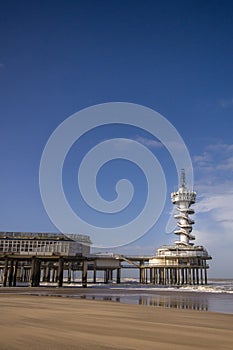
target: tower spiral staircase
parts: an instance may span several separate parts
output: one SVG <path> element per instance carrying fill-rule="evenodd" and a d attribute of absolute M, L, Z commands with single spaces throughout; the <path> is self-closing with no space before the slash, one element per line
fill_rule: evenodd
<path fill-rule="evenodd" d="M 174 243 L 180 245 L 194 245 L 189 241 L 195 240 L 195 236 L 191 234 L 192 230 L 192 225 L 194 224 L 194 220 L 190 219 L 189 215 L 194 214 L 194 210 L 190 206 L 196 202 L 196 192 L 189 190 L 186 185 L 185 173 L 182 168 L 180 180 L 180 184 L 179 188 L 177 192 L 171 192 L 171 198 L 172 202 L 176 207 L 178 213 L 174 215 L 174 218 L 178 220 L 177 224 L 178 228 L 173 232 L 179 236 L 179 240 Z"/>

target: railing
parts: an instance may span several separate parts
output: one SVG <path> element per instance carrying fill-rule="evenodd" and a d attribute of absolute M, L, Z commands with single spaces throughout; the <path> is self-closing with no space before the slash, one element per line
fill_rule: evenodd
<path fill-rule="evenodd" d="M 67 233 L 67 234 L 60 233 L 56 233 L 26 232 L 0 232 L 0 238 L 5 238 L 32 239 L 37 239 L 35 238 L 42 239 L 50 239 L 59 240 L 70 239 L 75 241 L 82 242 L 87 244 L 91 244 L 92 243 L 89 236 L 80 234 L 71 234 Z"/>
<path fill-rule="evenodd" d="M 70 233 L 64 235 L 70 239 L 74 240 L 78 242 L 82 242 L 87 244 L 91 244 L 92 243 L 90 237 L 86 235 L 78 234 L 68 234 Z"/>
<path fill-rule="evenodd" d="M 158 258 L 164 257 L 162 258 L 169 257 L 208 257 L 208 253 L 204 251 L 194 251 L 182 252 L 178 251 L 172 252 L 167 251 L 166 253 L 165 251 L 163 255 L 163 252 L 157 254 L 156 257 L 160 257 Z"/>

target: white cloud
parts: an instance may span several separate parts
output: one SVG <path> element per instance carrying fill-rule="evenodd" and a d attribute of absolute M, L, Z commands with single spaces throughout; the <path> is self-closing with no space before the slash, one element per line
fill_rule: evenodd
<path fill-rule="evenodd" d="M 217 168 L 218 170 L 229 171 L 233 171 L 233 156 L 231 157 L 230 157 L 224 161 L 224 163 L 218 165 Z"/>
<path fill-rule="evenodd" d="M 121 151 L 125 151 L 128 149 L 129 145 L 134 143 L 135 142 L 141 143 L 143 145 L 148 148 L 154 149 L 163 147 L 163 144 L 158 141 L 141 137 L 138 136 L 138 137 L 130 139 L 126 138 L 119 138 L 111 139 L 111 146 L 115 148 L 114 149 Z"/>
<path fill-rule="evenodd" d="M 111 146 L 112 146 L 116 149 L 120 151 L 121 150 L 127 149 L 128 145 L 131 144 L 132 144 L 133 140 L 125 138 L 124 139 L 120 138 L 116 138 L 115 140 L 111 139 Z"/>
<path fill-rule="evenodd" d="M 233 144 L 225 144 L 220 142 L 218 143 L 209 145 L 206 149 L 208 150 L 206 151 L 221 151 L 225 153 L 232 152 L 233 152 Z"/>
<path fill-rule="evenodd" d="M 198 244 L 203 244 L 207 249 L 213 258 L 210 274 L 215 277 L 227 277 L 232 278 L 232 269 L 233 257 L 232 253 L 233 243 L 233 228 L 232 211 L 233 193 L 215 196 L 210 193 L 205 195 L 197 206 L 196 223 L 194 227 L 194 233 Z"/>
<path fill-rule="evenodd" d="M 196 207 L 201 216 L 204 213 L 208 213 L 208 218 L 212 220 L 210 221 L 222 229 L 225 233 L 225 237 L 232 238 L 233 240 L 233 218 L 232 214 L 233 196 L 233 191 L 231 190 L 217 194 L 214 192 L 210 192 L 203 195 Z M 214 191 L 214 188 L 211 190 Z"/>
<path fill-rule="evenodd" d="M 194 166 L 197 180 L 196 188 L 199 195 L 196 207 L 196 224 L 194 227 L 194 233 L 199 243 L 204 245 L 210 252 L 213 256 L 211 274 L 217 277 L 232 277 L 232 272 L 231 268 L 233 261 L 233 175 L 233 145 L 221 144 L 209 145 L 203 154 L 194 157 Z"/>
<path fill-rule="evenodd" d="M 163 144 L 159 141 L 158 141 L 151 139 L 139 136 L 134 139 L 134 140 L 150 148 L 156 149 L 154 148 L 159 148 L 163 147 Z"/>

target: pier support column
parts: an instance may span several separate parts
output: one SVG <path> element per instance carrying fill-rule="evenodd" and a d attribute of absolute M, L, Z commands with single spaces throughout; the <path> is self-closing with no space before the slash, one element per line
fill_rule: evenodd
<path fill-rule="evenodd" d="M 82 277 L 82 287 L 86 288 L 87 286 L 87 261 L 84 260 L 83 262 Z"/>
<path fill-rule="evenodd" d="M 188 271 L 186 267 L 185 270 L 185 279 L 184 284 L 187 284 L 188 282 Z"/>
<path fill-rule="evenodd" d="M 38 287 L 40 284 L 40 262 L 36 257 L 32 257 L 31 275 L 30 276 L 30 286 L 33 287 Z"/>
<path fill-rule="evenodd" d="M 40 284 L 41 270 L 41 264 L 40 260 L 36 259 L 35 272 L 35 285 L 37 288 Z"/>
<path fill-rule="evenodd" d="M 192 271 L 192 280 L 194 286 L 196 283 L 195 270 L 195 268 L 193 268 Z"/>
<path fill-rule="evenodd" d="M 31 287 L 35 287 L 35 278 L 36 262 L 36 258 L 34 257 L 32 257 L 31 264 L 31 268 L 30 281 L 30 285 Z"/>
<path fill-rule="evenodd" d="M 108 273 L 108 269 L 105 269 L 104 272 L 104 283 L 107 284 L 108 284 L 108 277 L 109 279 Z"/>
<path fill-rule="evenodd" d="M 12 259 L 10 259 L 9 273 L 8 278 L 8 286 L 11 287 L 13 283 L 13 279 L 14 265 L 14 260 Z"/>
<path fill-rule="evenodd" d="M 46 273 L 46 271 L 47 269 L 45 264 L 42 268 L 42 282 L 45 282 L 46 277 L 45 279 Z"/>
<path fill-rule="evenodd" d="M 199 284 L 199 270 L 200 269 L 196 268 L 196 282 L 198 286 Z"/>
<path fill-rule="evenodd" d="M 188 284 L 191 285 L 191 269 L 189 266 L 188 271 Z"/>
<path fill-rule="evenodd" d="M 156 269 L 157 268 L 153 267 L 153 284 L 156 284 Z"/>
<path fill-rule="evenodd" d="M 151 267 L 150 270 L 150 282 L 151 284 L 155 284 L 155 271 L 154 267 Z"/>
<path fill-rule="evenodd" d="M 169 273 L 169 268 L 165 268 L 165 273 L 166 285 L 169 285 L 170 284 Z"/>
<path fill-rule="evenodd" d="M 21 262 L 17 260 L 17 264 L 16 277 L 16 283 L 17 281 L 22 282 L 22 278 L 23 268 L 19 262 L 21 263 Z"/>
<path fill-rule="evenodd" d="M 14 270 L 13 277 L 13 287 L 17 286 L 16 285 L 17 280 L 18 268 L 18 260 L 15 260 Z"/>
<path fill-rule="evenodd" d="M 203 286 L 203 269 L 201 266 L 200 271 L 201 286 L 202 284 Z"/>
<path fill-rule="evenodd" d="M 93 272 L 93 283 L 96 283 L 96 261 L 94 261 Z"/>
<path fill-rule="evenodd" d="M 176 284 L 176 270 L 173 268 L 170 269 L 171 279 L 171 283 L 172 285 Z"/>
<path fill-rule="evenodd" d="M 158 283 L 161 284 L 162 284 L 162 277 L 161 268 L 159 268 L 158 271 Z"/>
<path fill-rule="evenodd" d="M 50 282 L 50 271 L 51 273 L 50 265 L 51 264 L 47 263 L 45 274 L 45 282 Z"/>
<path fill-rule="evenodd" d="M 171 276 L 170 269 L 168 266 L 167 271 L 166 275 L 167 273 L 167 284 L 171 284 Z"/>
<path fill-rule="evenodd" d="M 147 284 L 147 268 L 142 269 L 144 270 L 144 282 L 142 283 Z"/>
<path fill-rule="evenodd" d="M 117 284 L 120 284 L 121 282 L 121 268 L 117 268 Z"/>
<path fill-rule="evenodd" d="M 43 268 L 43 276 L 42 281 L 45 282 L 49 282 L 49 277 L 51 277 L 47 275 L 50 275 L 49 262 L 45 262 Z"/>
<path fill-rule="evenodd" d="M 58 274 L 57 285 L 58 287 L 62 287 L 63 283 L 63 278 L 64 266 L 64 262 L 63 258 L 59 258 L 58 267 Z"/>
<path fill-rule="evenodd" d="M 68 263 L 68 267 L 67 280 L 68 283 L 71 283 L 71 263 Z"/>
<path fill-rule="evenodd" d="M 23 278 L 22 281 L 25 282 L 29 282 L 30 280 L 31 269 L 28 267 L 27 268 L 23 268 L 22 273 L 23 273 L 22 278 Z"/>
<path fill-rule="evenodd" d="M 140 283 L 145 284 L 145 268 L 141 267 L 140 268 Z"/>
<path fill-rule="evenodd" d="M 16 277 L 18 277 L 20 282 L 24 282 L 25 274 L 25 268 L 22 266 L 21 266 L 19 271 L 19 275 Z"/>
<path fill-rule="evenodd" d="M 104 283 L 108 284 L 110 280 L 111 281 L 112 279 L 112 269 L 108 268 L 104 270 Z"/>
<path fill-rule="evenodd" d="M 8 257 L 6 257 L 5 260 L 4 268 L 3 273 L 3 279 L 2 286 L 5 287 L 6 287 L 7 283 L 8 271 Z"/>
<path fill-rule="evenodd" d="M 207 284 L 207 270 L 206 265 L 204 270 L 205 280 L 205 284 Z"/>
<path fill-rule="evenodd" d="M 140 283 L 144 283 L 144 269 L 142 268 L 143 262 L 144 261 L 140 261 L 139 274 L 139 281 Z"/>
<path fill-rule="evenodd" d="M 180 270 L 178 266 L 177 268 L 176 272 L 177 270 L 176 277 L 176 284 L 179 285 L 180 285 Z"/>
<path fill-rule="evenodd" d="M 52 282 L 54 282 L 52 283 L 57 282 L 57 267 L 54 265 L 52 269 Z"/>
<path fill-rule="evenodd" d="M 181 271 L 181 283 L 183 286 L 184 282 L 184 268 L 182 268 Z"/>

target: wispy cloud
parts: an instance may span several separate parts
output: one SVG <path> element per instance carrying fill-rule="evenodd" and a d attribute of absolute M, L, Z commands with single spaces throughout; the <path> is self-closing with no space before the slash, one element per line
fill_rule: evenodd
<path fill-rule="evenodd" d="M 111 146 L 115 148 L 114 149 L 121 151 L 123 151 L 127 149 L 129 145 L 133 143 L 133 140 L 125 138 L 124 139 L 122 138 L 116 138 L 115 140 L 111 139 Z"/>
<path fill-rule="evenodd" d="M 194 228 L 194 232 L 196 235 L 198 242 L 206 247 L 213 257 L 211 273 L 217 277 L 232 277 L 232 272 L 231 268 L 233 260 L 232 256 L 233 238 L 233 220 L 232 215 L 233 191 L 229 192 L 227 188 L 220 193 L 216 194 L 213 186 L 211 191 L 209 187 L 210 191 L 203 194 L 196 206 L 196 224 Z"/>
<path fill-rule="evenodd" d="M 196 224 L 194 228 L 197 237 L 210 251 L 214 257 L 213 264 L 213 274 L 218 275 L 225 273 L 225 277 L 233 275 L 229 267 L 232 263 L 233 231 L 233 217 L 232 213 L 233 201 L 233 144 L 227 144 L 219 143 L 214 145 L 209 145 L 201 155 L 194 157 L 194 166 L 197 180 L 196 184 L 196 188 L 199 194 L 196 206 Z"/>
<path fill-rule="evenodd" d="M 211 151 L 223 152 L 224 154 L 228 154 L 232 152 L 233 152 L 233 144 L 229 144 L 221 143 L 220 142 L 218 143 L 209 145 L 206 149 L 210 152 Z"/>
<path fill-rule="evenodd" d="M 205 178 L 205 182 L 209 184 L 211 183 L 214 185 L 224 182 L 224 183 L 228 180 L 233 180 L 233 144 L 216 143 L 218 144 L 212 144 L 208 146 L 202 154 L 193 157 L 193 163 L 197 173 L 200 177 L 200 175 Z"/>
<path fill-rule="evenodd" d="M 152 148 L 152 149 L 159 148 L 163 147 L 163 144 L 159 141 L 148 138 L 143 137 L 139 136 L 137 136 L 134 140 L 140 143 L 141 143 L 147 147 Z"/>
<path fill-rule="evenodd" d="M 6 66 L 4 64 L 0 62 L 0 69 L 2 69 Z"/>
<path fill-rule="evenodd" d="M 233 96 L 232 98 L 228 98 L 220 99 L 220 106 L 223 108 L 228 108 L 233 106 Z"/>
<path fill-rule="evenodd" d="M 122 151 L 126 151 L 125 152 L 130 149 L 130 146 L 135 144 L 135 142 L 141 143 L 143 145 L 148 148 L 153 149 L 157 149 L 163 147 L 163 145 L 161 142 L 151 139 L 147 138 L 149 139 L 140 136 L 136 136 L 136 137 L 130 139 L 126 138 L 117 138 L 109 140 L 108 139 L 105 141 L 110 141 L 111 143 L 111 147 L 112 147 L 116 150 Z"/>

